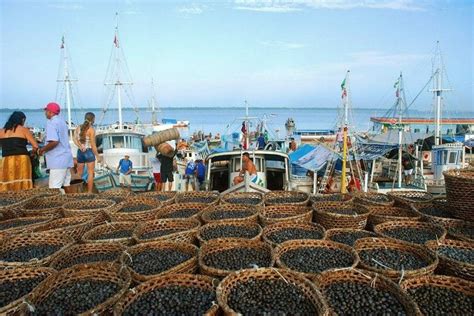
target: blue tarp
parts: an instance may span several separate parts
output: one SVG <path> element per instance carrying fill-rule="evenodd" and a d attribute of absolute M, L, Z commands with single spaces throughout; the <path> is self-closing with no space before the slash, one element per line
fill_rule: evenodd
<path fill-rule="evenodd" d="M 335 154 L 329 149 L 320 145 L 314 146 L 314 149 L 309 151 L 298 159 L 292 162 L 296 165 L 312 171 L 317 171 L 324 167 L 327 161 L 333 159 Z"/>
<path fill-rule="evenodd" d="M 291 163 L 295 162 L 302 157 L 310 152 L 316 148 L 317 147 L 307 144 L 303 144 L 305 145 L 300 146 L 297 150 L 289 154 L 289 158 Z"/>

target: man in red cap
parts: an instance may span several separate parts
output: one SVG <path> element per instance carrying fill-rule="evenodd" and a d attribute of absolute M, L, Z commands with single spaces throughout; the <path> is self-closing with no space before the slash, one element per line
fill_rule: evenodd
<path fill-rule="evenodd" d="M 74 166 L 72 153 L 69 143 L 68 128 L 64 119 L 59 117 L 60 107 L 57 103 L 52 102 L 47 104 L 44 109 L 46 118 L 48 119 L 46 126 L 46 133 L 45 142 L 48 144 L 39 150 L 40 155 L 45 154 L 47 166 L 50 170 L 49 177 L 49 188 L 64 188 L 67 193 L 70 184 L 71 178 L 70 168 Z"/>

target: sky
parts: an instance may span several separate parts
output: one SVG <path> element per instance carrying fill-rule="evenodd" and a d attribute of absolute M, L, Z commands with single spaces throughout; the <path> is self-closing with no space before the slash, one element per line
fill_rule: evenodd
<path fill-rule="evenodd" d="M 39 108 L 56 98 L 61 39 L 63 34 L 77 80 L 74 84 L 74 104 L 83 108 L 106 106 L 104 82 L 113 45 L 116 16 L 118 11 L 119 40 L 133 81 L 133 105 L 144 107 L 154 91 L 160 107 L 243 106 L 245 100 L 254 107 L 338 107 L 341 102 L 341 83 L 348 69 L 351 102 L 354 108 L 389 108 L 395 101 L 394 84 L 402 71 L 408 104 L 420 93 L 412 107 L 425 110 L 433 104 L 429 88 L 425 86 L 432 74 L 432 58 L 439 41 L 447 76 L 443 85 L 453 90 L 445 94 L 446 105 L 455 110 L 474 110 L 473 21 L 474 1 L 457 0 L 262 0 L 182 1 L 162 0 L 124 1 L 90 0 L 76 1 L 0 0 L 0 108 Z M 152 90 L 152 77 L 155 84 Z"/>

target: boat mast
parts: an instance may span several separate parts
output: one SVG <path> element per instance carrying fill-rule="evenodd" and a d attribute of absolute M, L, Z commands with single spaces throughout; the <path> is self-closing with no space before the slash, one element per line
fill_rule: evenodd
<path fill-rule="evenodd" d="M 153 125 L 157 125 L 158 124 L 156 112 L 160 110 L 155 109 L 156 101 L 155 91 L 154 86 L 154 81 L 153 77 L 151 81 L 152 89 L 152 97 L 150 101 L 151 110 L 152 122 Z"/>
<path fill-rule="evenodd" d="M 63 63 L 63 68 L 64 70 L 62 78 L 58 78 L 57 82 L 63 82 L 65 87 L 66 96 L 67 116 L 67 121 L 69 129 L 72 129 L 71 100 L 71 83 L 79 80 L 71 78 L 69 66 L 69 57 L 67 51 L 65 40 L 65 36 L 63 34 L 60 50 L 61 48 L 61 52 Z"/>
<path fill-rule="evenodd" d="M 441 130 L 441 118 L 442 96 L 442 91 L 449 91 L 452 89 L 443 89 L 442 87 L 443 65 L 441 53 L 439 43 L 439 41 L 437 41 L 436 51 L 435 56 L 433 62 L 433 70 L 436 66 L 436 70 L 433 76 L 435 77 L 434 88 L 429 91 L 433 92 L 435 100 L 435 124 L 436 122 L 435 129 L 435 145 L 439 145 L 442 143 Z"/>
<path fill-rule="evenodd" d="M 341 85 L 342 91 L 342 99 L 344 111 L 341 127 L 343 128 L 343 152 L 342 162 L 341 185 L 341 193 L 346 193 L 346 174 L 347 152 L 348 148 L 347 146 L 348 128 L 349 122 L 348 113 L 350 104 L 349 101 L 349 78 L 350 70 L 348 70 L 345 79 Z"/>
<path fill-rule="evenodd" d="M 132 85 L 132 82 L 122 82 L 120 76 L 122 67 L 126 67 L 126 65 L 122 65 L 121 57 L 121 53 L 120 49 L 121 49 L 119 38 L 118 25 L 118 13 L 116 13 L 116 24 L 113 44 L 114 44 L 112 53 L 114 57 L 115 65 L 114 72 L 115 78 L 112 78 L 113 82 L 105 82 L 104 85 L 111 85 L 115 86 L 117 95 L 117 100 L 119 120 L 119 127 L 120 131 L 123 127 L 122 106 L 122 100 L 121 91 L 123 85 Z"/>
<path fill-rule="evenodd" d="M 404 97 L 402 97 L 402 92 L 404 96 L 403 79 L 401 72 L 397 81 L 394 86 L 396 89 L 397 104 L 398 112 L 398 147 L 399 145 L 398 152 L 398 188 L 401 188 L 402 184 L 402 154 L 403 156 L 402 145 L 403 135 L 402 118 L 404 109 L 405 101 Z"/>

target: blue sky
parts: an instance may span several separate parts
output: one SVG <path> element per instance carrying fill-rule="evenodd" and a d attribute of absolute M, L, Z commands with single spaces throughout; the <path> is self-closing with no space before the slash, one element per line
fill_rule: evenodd
<path fill-rule="evenodd" d="M 336 107 L 340 104 L 340 85 L 347 69 L 351 69 L 350 88 L 354 107 L 389 107 L 394 101 L 393 85 L 401 70 L 404 74 L 408 102 L 420 91 L 430 77 L 432 53 L 439 39 L 449 78 L 445 81 L 453 90 L 446 97 L 448 107 L 457 110 L 470 110 L 474 109 L 473 24 L 473 1 L 354 0 L 234 1 L 104 1 L 46 1 L 0 0 L 1 21 L 0 82 L 0 107 L 39 107 L 55 98 L 60 52 L 60 39 L 64 33 L 78 80 L 78 93 L 74 98 L 81 107 L 103 107 L 104 81 L 108 61 L 113 44 L 115 12 L 119 12 L 120 39 L 134 83 L 133 89 L 137 106 L 144 106 L 151 93 L 151 77 L 156 81 L 156 95 L 161 106 L 242 106 L 245 99 L 253 106 Z M 425 109 L 430 107 L 432 97 L 425 90 L 413 107 Z"/>

